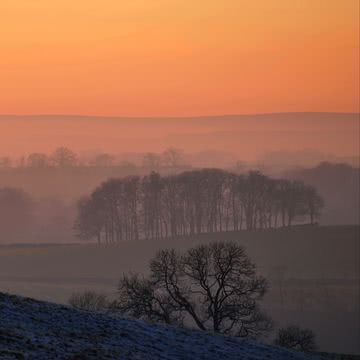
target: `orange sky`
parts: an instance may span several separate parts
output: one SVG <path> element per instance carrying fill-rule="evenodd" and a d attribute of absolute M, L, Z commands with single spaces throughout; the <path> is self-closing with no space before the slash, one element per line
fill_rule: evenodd
<path fill-rule="evenodd" d="M 0 0 L 0 113 L 24 114 L 45 113 L 148 116 L 165 115 L 190 115 L 236 113 L 258 113 L 284 111 L 324 111 L 359 112 L 359 0 L 87 0 Z"/>

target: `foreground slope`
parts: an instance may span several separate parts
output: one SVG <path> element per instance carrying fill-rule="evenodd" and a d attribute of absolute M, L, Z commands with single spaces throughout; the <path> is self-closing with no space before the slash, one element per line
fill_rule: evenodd
<path fill-rule="evenodd" d="M 120 319 L 104 314 L 95 314 L 78 311 L 67 307 L 20 297 L 0 294 L 0 358 L 5 360 L 16 359 L 34 359 L 38 360 L 59 359 L 75 360 L 130 359 L 230 359 L 274 359 L 278 360 L 287 359 L 316 359 L 312 356 L 293 352 L 278 348 L 230 337 L 216 336 L 207 333 L 145 323 L 140 321 Z"/>

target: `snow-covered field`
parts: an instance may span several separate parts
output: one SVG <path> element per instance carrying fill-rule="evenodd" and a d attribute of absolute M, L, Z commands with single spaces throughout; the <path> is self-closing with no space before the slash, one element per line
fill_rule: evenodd
<path fill-rule="evenodd" d="M 289 351 L 254 342 L 245 341 L 241 339 L 214 335 L 207 333 L 146 323 L 141 321 L 117 318 L 110 315 L 89 313 L 75 310 L 68 307 L 0 293 L 0 360 L 20 359 L 47 360 L 64 359 L 68 360 L 143 359 L 189 359 L 224 360 L 229 359 L 246 360 L 269 359 L 279 360 L 292 359 L 317 359 L 317 357 Z"/>

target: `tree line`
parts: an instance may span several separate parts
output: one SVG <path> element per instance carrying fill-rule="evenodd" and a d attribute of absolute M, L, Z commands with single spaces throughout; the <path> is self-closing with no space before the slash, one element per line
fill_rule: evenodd
<path fill-rule="evenodd" d="M 75 152 L 67 147 L 61 146 L 56 149 L 50 154 L 39 152 L 33 152 L 26 156 L 23 156 L 16 160 L 8 156 L 0 156 L 0 169 L 14 168 L 28 168 L 37 169 L 53 167 L 66 168 L 79 166 L 92 167 L 112 167 L 116 166 L 129 167 L 136 167 L 136 164 L 124 160 L 120 161 L 114 154 L 104 152 L 94 155 L 87 159 L 82 158 Z M 148 152 L 142 155 L 141 162 L 141 167 L 148 170 L 169 169 L 187 166 L 185 162 L 183 150 L 170 147 L 159 153 Z"/>
<path fill-rule="evenodd" d="M 270 178 L 257 171 L 239 175 L 218 169 L 204 169 L 184 172 L 179 174 L 162 176 L 155 171 L 143 177 L 135 176 L 107 180 L 94 190 L 90 196 L 82 198 L 78 204 L 78 215 L 75 226 L 79 237 L 85 239 L 97 239 L 99 243 L 114 243 L 126 240 L 137 240 L 141 238 L 154 239 L 218 232 L 267 229 L 289 226 L 299 222 L 316 223 L 323 206 L 323 201 L 315 188 L 298 181 Z"/>

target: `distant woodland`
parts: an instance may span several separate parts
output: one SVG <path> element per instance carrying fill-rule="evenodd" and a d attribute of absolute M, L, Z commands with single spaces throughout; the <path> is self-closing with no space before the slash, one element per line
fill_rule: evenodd
<path fill-rule="evenodd" d="M 224 231 L 253 230 L 290 226 L 302 219 L 313 225 L 317 219 L 323 206 L 323 201 L 314 187 L 299 182 L 282 179 L 272 179 L 258 172 L 250 172 L 245 175 L 238 175 L 217 169 L 205 169 L 196 171 L 189 171 L 174 175 L 162 176 L 154 172 L 144 177 L 132 176 L 120 179 L 110 179 L 102 184 L 88 197 L 82 199 L 79 203 L 79 214 L 75 225 L 80 237 L 87 239 L 95 237 L 101 242 L 111 243 L 126 240 L 136 240 L 140 238 L 163 238 Z"/>
<path fill-rule="evenodd" d="M 69 148 L 61 147 L 50 154 L 34 153 L 15 159 L 0 156 L 0 243 L 46 242 L 73 242 L 83 239 L 108 243 L 141 238 L 160 238 L 222 231 L 257 230 L 305 224 L 356 224 L 359 220 L 359 169 L 346 164 L 322 163 L 313 168 L 288 168 L 276 173 L 239 161 L 235 162 L 232 167 L 202 169 L 192 165 L 179 149 L 169 148 L 160 153 L 142 153 L 133 161 L 125 160 L 112 154 L 100 153 L 84 159 Z"/>

